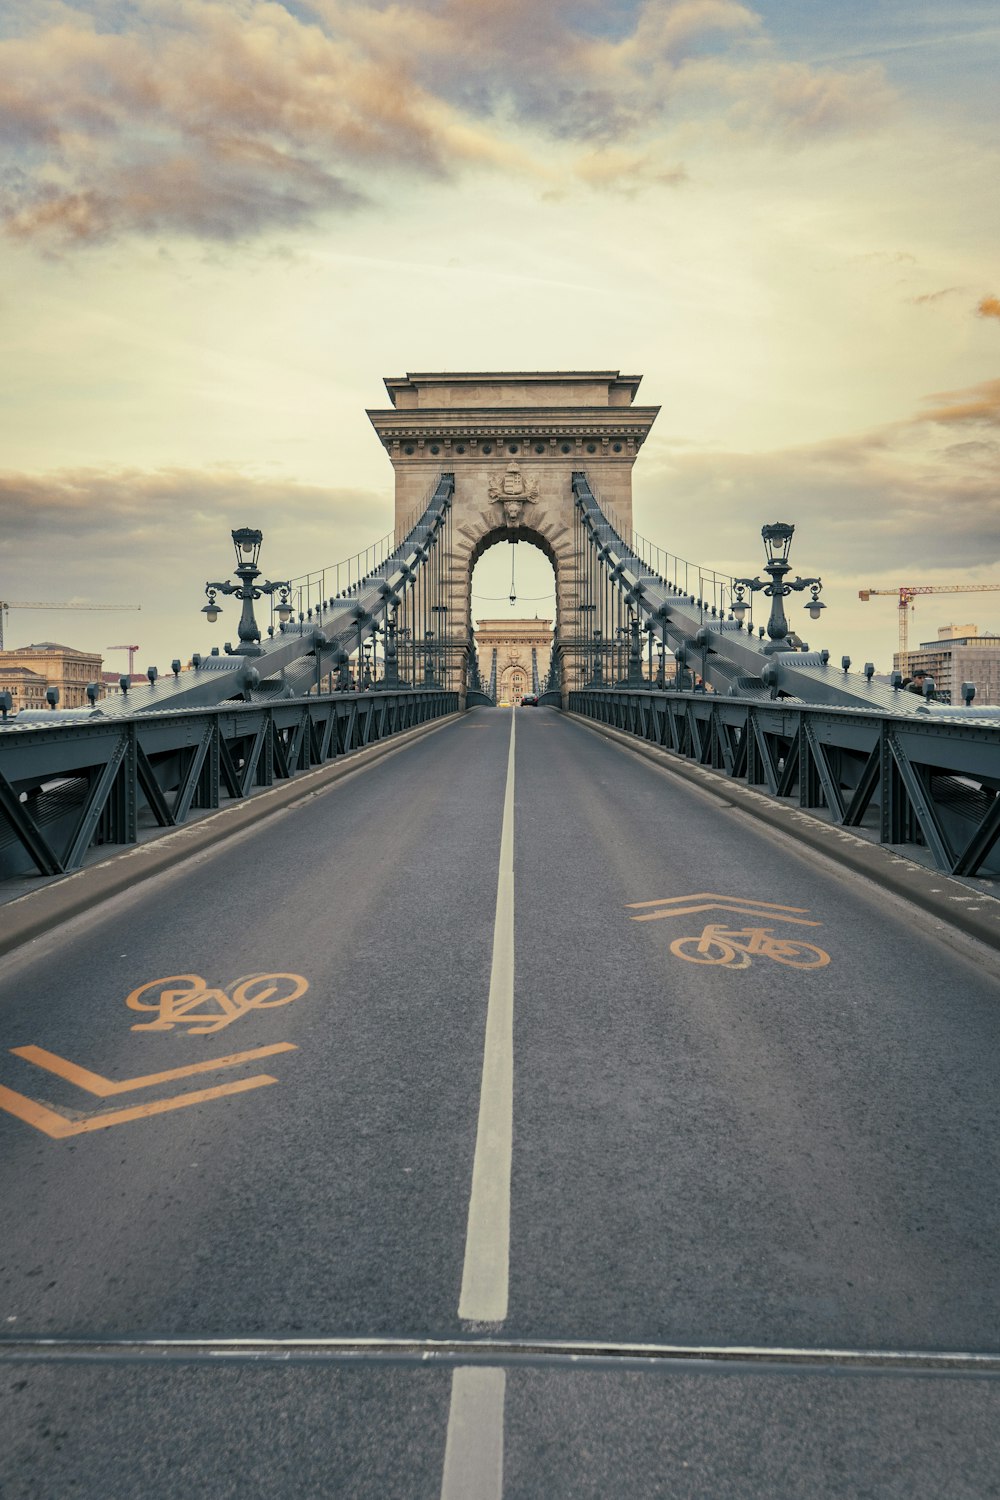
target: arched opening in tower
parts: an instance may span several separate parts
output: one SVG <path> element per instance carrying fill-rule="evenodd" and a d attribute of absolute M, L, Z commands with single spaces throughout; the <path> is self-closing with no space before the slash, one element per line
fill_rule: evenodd
<path fill-rule="evenodd" d="M 557 616 L 555 564 L 543 539 L 520 527 L 516 541 L 505 528 L 483 539 L 476 551 L 470 577 L 470 610 L 479 670 L 485 688 L 493 677 L 497 705 L 517 706 L 526 695 L 543 691 L 549 681 Z"/>

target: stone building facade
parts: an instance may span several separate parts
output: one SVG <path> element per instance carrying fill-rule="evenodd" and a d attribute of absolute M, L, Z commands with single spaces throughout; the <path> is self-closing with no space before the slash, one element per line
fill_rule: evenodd
<path fill-rule="evenodd" d="M 434 611 L 445 649 L 437 651 L 448 687 L 461 688 L 466 648 L 472 628 L 471 579 L 476 562 L 490 546 L 507 541 L 525 541 L 539 548 L 551 561 L 556 577 L 556 629 L 561 643 L 580 631 L 581 563 L 575 553 L 572 473 L 583 470 L 609 517 L 626 529 L 632 522 L 632 466 L 660 408 L 634 405 L 641 377 L 607 370 L 578 372 L 425 373 L 385 379 L 391 407 L 369 410 L 368 415 L 395 471 L 395 519 L 397 536 L 405 535 L 422 512 L 442 472 L 455 474 L 450 550 Z M 564 659 L 564 688 L 584 679 L 580 657 Z"/>
<path fill-rule="evenodd" d="M 41 642 L 24 647 L 0 652 L 0 688 L 7 687 L 14 693 L 13 678 L 8 682 L 11 672 L 21 669 L 37 675 L 43 682 L 42 704 L 23 702 L 22 707 L 44 707 L 44 688 L 54 687 L 59 690 L 59 708 L 74 708 L 86 706 L 86 686 L 92 682 L 102 683 L 102 657 L 96 653 L 86 652 L 54 642 Z"/>
<path fill-rule="evenodd" d="M 7 655 L 6 651 L 0 655 L 0 692 L 10 692 L 13 713 L 25 709 L 40 710 L 46 707 L 45 693 L 48 685 L 44 676 L 21 666 L 8 666 L 2 659 Z"/>
<path fill-rule="evenodd" d="M 489 678 L 493 651 L 497 651 L 497 702 L 501 705 L 516 705 L 525 694 L 533 691 L 532 650 L 535 654 L 540 684 L 544 683 L 549 671 L 552 645 L 552 620 L 535 617 L 531 619 L 485 619 L 476 622 L 475 638 L 481 673 L 485 682 Z"/>

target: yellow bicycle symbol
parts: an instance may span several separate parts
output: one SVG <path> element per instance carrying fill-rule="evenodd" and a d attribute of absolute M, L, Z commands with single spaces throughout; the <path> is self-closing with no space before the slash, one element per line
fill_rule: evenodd
<path fill-rule="evenodd" d="M 773 936 L 772 929 L 762 927 L 731 931 L 718 924 L 708 924 L 699 937 L 691 936 L 676 939 L 670 946 L 672 953 L 690 962 L 743 969 L 751 966 L 751 955 L 767 957 L 778 963 L 800 969 L 817 969 L 830 963 L 830 954 L 811 944 Z"/>
<path fill-rule="evenodd" d="M 302 996 L 308 988 L 308 982 L 299 975 L 262 973 L 246 976 L 232 983 L 228 989 L 209 987 L 201 976 L 193 974 L 176 975 L 150 981 L 134 990 L 126 999 L 126 1005 L 133 1010 L 158 1013 L 155 1020 L 134 1025 L 133 1030 L 169 1031 L 179 1025 L 188 1026 L 188 1035 L 209 1034 L 219 1031 L 252 1010 L 284 1006 Z"/>

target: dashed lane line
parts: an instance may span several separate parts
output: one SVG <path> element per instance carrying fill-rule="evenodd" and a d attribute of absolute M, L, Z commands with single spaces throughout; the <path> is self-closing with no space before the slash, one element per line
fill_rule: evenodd
<path fill-rule="evenodd" d="M 501 1500 L 503 1488 L 503 1419 L 506 1375 L 504 1369 L 481 1366 L 463 1366 L 455 1369 L 453 1374 L 441 1494 L 443 1500 Z"/>
<path fill-rule="evenodd" d="M 503 1322 L 508 1310 L 513 1091 L 514 863 L 514 809 L 516 712 L 512 711 L 502 823 L 492 961 L 478 1124 L 458 1317 L 478 1324 Z M 506 1374 L 502 1368 L 458 1366 L 453 1375 L 441 1493 L 441 1500 L 502 1500 L 504 1412 Z"/>
<path fill-rule="evenodd" d="M 493 948 L 479 1114 L 459 1311 L 461 1319 L 477 1322 L 500 1322 L 506 1317 L 508 1305 L 513 1078 L 514 851 L 515 716 L 512 712 L 502 825 Z"/>

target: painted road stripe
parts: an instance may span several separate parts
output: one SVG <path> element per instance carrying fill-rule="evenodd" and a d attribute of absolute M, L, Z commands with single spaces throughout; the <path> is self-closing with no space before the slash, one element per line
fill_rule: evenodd
<path fill-rule="evenodd" d="M 447 1434 L 441 1500 L 501 1500 L 503 1488 L 503 1419 L 506 1375 L 504 1370 L 486 1367 L 460 1367 L 454 1371 Z"/>
<path fill-rule="evenodd" d="M 501 1322 L 507 1315 L 508 1305 L 513 1076 L 514 854 L 515 714 L 512 710 L 502 827 L 494 936 L 479 1114 L 460 1301 L 459 1318 L 477 1322 Z"/>
<path fill-rule="evenodd" d="M 235 1066 L 290 1050 L 297 1050 L 294 1043 L 277 1043 L 152 1074 L 138 1076 L 118 1081 L 107 1078 L 37 1046 L 28 1046 L 11 1049 L 12 1054 L 36 1065 L 99 1097 L 108 1097 L 137 1090 L 223 1068 Z"/>
<path fill-rule="evenodd" d="M 93 1115 L 73 1120 L 12 1090 L 0 1086 L 0 1108 L 54 1139 L 63 1139 L 112 1127 L 276 1083 L 276 1077 L 263 1074 L 159 1101 Z"/>
<path fill-rule="evenodd" d="M 478 1123 L 459 1310 L 462 1320 L 501 1323 L 508 1311 L 513 1087 L 514 853 L 514 808 L 516 711 L 512 711 L 502 823 L 492 961 Z M 441 1493 L 441 1500 L 501 1500 L 503 1488 L 504 1401 L 506 1377 L 503 1369 L 460 1365 L 453 1373 Z"/>
<path fill-rule="evenodd" d="M 779 921 L 796 925 L 821 926 L 821 922 L 801 917 L 790 916 L 780 911 L 765 911 L 759 908 L 742 904 L 732 904 L 721 901 L 690 906 L 662 908 L 629 918 L 635 922 L 647 922 L 707 911 L 729 911 L 745 917 L 753 917 L 760 921 Z"/>
<path fill-rule="evenodd" d="M 683 902 L 702 901 L 716 902 L 725 901 L 735 901 L 752 910 L 806 913 L 810 909 L 759 901 L 755 899 L 723 894 L 703 892 L 669 898 L 664 898 L 627 904 L 630 909 L 676 905 Z"/>

